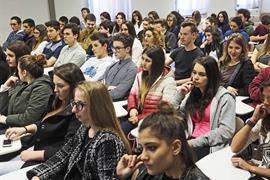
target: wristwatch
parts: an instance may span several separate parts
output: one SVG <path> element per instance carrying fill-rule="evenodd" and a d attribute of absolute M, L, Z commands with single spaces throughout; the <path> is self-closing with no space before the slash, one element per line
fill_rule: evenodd
<path fill-rule="evenodd" d="M 248 120 L 247 118 L 246 124 L 250 126 L 251 127 L 253 127 L 257 124 L 255 123 L 249 118 Z"/>

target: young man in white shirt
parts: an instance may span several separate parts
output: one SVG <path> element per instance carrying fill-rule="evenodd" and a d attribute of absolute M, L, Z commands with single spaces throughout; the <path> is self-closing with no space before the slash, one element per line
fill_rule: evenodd
<path fill-rule="evenodd" d="M 87 80 L 94 81 L 100 80 L 108 66 L 109 66 L 114 62 L 111 56 L 108 55 L 109 40 L 108 39 L 107 35 L 104 33 L 99 32 L 95 32 L 90 38 L 91 40 L 92 50 L 96 56 L 89 59 L 85 62 L 81 68 L 81 69 L 85 76 Z"/>

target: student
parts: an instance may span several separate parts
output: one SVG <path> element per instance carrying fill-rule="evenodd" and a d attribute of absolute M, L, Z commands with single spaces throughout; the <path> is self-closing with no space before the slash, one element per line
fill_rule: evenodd
<path fill-rule="evenodd" d="M 231 148 L 232 152 L 236 153 L 240 152 L 253 142 L 257 140 L 259 141 L 259 146 L 261 151 L 258 150 L 259 156 L 261 156 L 261 159 L 257 159 L 259 164 L 256 165 L 248 162 L 239 157 L 235 156 L 231 158 L 232 164 L 237 167 L 256 175 L 258 177 L 253 179 L 259 179 L 270 178 L 269 159 L 269 152 L 268 154 L 269 146 L 269 138 L 270 126 L 269 122 L 270 112 L 270 104 L 269 100 L 270 94 L 270 83 L 269 79 L 261 83 L 261 92 L 263 96 L 263 102 L 257 105 L 255 109 L 251 118 L 246 121 L 246 125 L 235 135 L 232 141 Z"/>
<path fill-rule="evenodd" d="M 229 19 L 228 15 L 226 11 L 220 11 L 217 16 L 218 16 L 218 29 L 219 27 L 222 31 L 224 37 L 225 31 L 226 33 L 229 29 L 230 31 Z"/>
<path fill-rule="evenodd" d="M 89 8 L 83 7 L 81 10 L 81 16 L 83 20 L 80 22 L 81 26 L 80 24 L 80 29 L 82 29 L 86 28 L 86 23 L 85 19 L 88 14 L 90 14 L 90 12 Z"/>
<path fill-rule="evenodd" d="M 119 179 L 134 179 L 138 180 L 149 179 L 181 179 L 190 180 L 188 179 L 197 180 L 210 180 L 195 164 L 193 160 L 191 150 L 187 142 L 185 132 L 185 124 L 183 119 L 177 115 L 173 108 L 163 101 L 158 107 L 158 111 L 145 118 L 139 128 L 139 136 L 138 140 L 139 144 L 142 149 L 142 152 L 139 156 L 135 155 L 129 155 L 125 154 L 118 163 L 117 168 L 117 174 Z"/>
<path fill-rule="evenodd" d="M 54 75 L 53 79 L 55 87 L 54 89 L 55 93 L 55 97 L 54 101 L 50 106 L 50 110 L 41 121 L 22 127 L 13 127 L 6 130 L 5 134 L 7 138 L 12 140 L 17 139 L 22 135 L 28 133 L 30 133 L 34 136 L 30 139 L 22 138 L 22 146 L 25 148 L 29 147 L 34 146 L 33 151 L 32 149 L 24 150 L 20 153 L 20 156 L 7 162 L 1 163 L 1 169 L 0 174 L 5 173 L 4 170 L 8 171 L 19 169 L 22 165 L 22 168 L 33 165 L 39 164 L 45 161 L 54 155 L 62 146 L 66 142 L 75 134 L 80 125 L 79 121 L 76 119 L 75 114 L 71 112 L 71 108 L 70 103 L 73 98 L 73 92 L 75 88 L 78 83 L 85 80 L 83 75 L 79 68 L 75 65 L 71 63 L 60 66 L 54 69 Z"/>
<path fill-rule="evenodd" d="M 8 46 L 12 43 L 17 40 L 23 40 L 24 34 L 23 30 L 21 30 L 21 22 L 22 24 L 20 17 L 16 16 L 14 16 L 10 18 L 10 24 L 12 31 L 8 36 L 6 40 L 3 44 L 3 49 L 5 50 L 7 47 Z"/>
<path fill-rule="evenodd" d="M 85 76 L 87 80 L 94 81 L 100 80 L 100 78 L 102 78 L 107 68 L 108 67 L 114 62 L 112 58 L 113 57 L 108 56 L 108 49 L 109 43 L 107 35 L 103 33 L 99 32 L 95 32 L 91 37 L 92 49 L 95 55 L 96 56 L 89 59 L 82 65 L 81 69 Z"/>
<path fill-rule="evenodd" d="M 101 22 L 105 21 L 106 20 L 110 22 L 111 25 L 112 21 L 111 23 L 111 17 L 109 13 L 105 11 L 100 14 L 100 18 Z"/>
<path fill-rule="evenodd" d="M 263 42 L 267 39 L 269 31 L 270 31 L 270 15 L 266 15 L 268 14 L 261 16 L 261 22 L 255 29 L 253 33 L 250 37 L 250 41 L 257 42 L 260 44 L 265 43 Z"/>
<path fill-rule="evenodd" d="M 165 62 L 165 56 L 163 50 L 158 46 L 150 46 L 152 47 L 145 48 L 142 54 L 141 67 L 142 71 L 136 75 L 135 81 L 129 95 L 128 100 L 128 105 L 129 119 L 121 124 L 123 131 L 127 134 L 133 129 L 137 126 L 138 122 L 153 112 L 157 111 L 157 106 L 161 100 L 165 101 L 173 105 L 177 108 L 178 106 L 178 102 L 176 84 L 174 80 L 173 73 L 169 67 L 164 66 Z"/>
<path fill-rule="evenodd" d="M 46 24 L 47 30 L 48 39 L 50 40 L 49 42 L 45 47 L 43 51 L 43 53 L 46 57 L 47 61 L 46 62 L 46 67 L 50 67 L 54 65 L 59 56 L 60 53 L 62 49 L 65 45 L 64 41 L 61 39 L 60 32 L 60 24 L 58 21 L 54 20 L 44 23 Z"/>
<path fill-rule="evenodd" d="M 175 78 L 177 85 L 180 85 L 190 80 L 190 76 L 192 68 L 192 64 L 195 58 L 200 57 L 198 56 L 203 56 L 203 53 L 194 43 L 197 37 L 198 31 L 198 30 L 195 24 L 191 22 L 183 22 L 181 26 L 180 32 L 179 37 L 180 35 L 180 41 L 182 46 L 178 48 L 173 52 L 170 55 L 166 61 L 166 65 L 167 65 L 171 64 L 174 60 L 175 64 Z"/>
<path fill-rule="evenodd" d="M 61 16 L 58 21 L 59 22 L 61 31 L 62 31 L 62 30 L 66 23 L 67 25 L 68 21 L 68 18 L 65 16 Z"/>
<path fill-rule="evenodd" d="M 45 47 L 48 43 L 47 38 L 47 30 L 46 26 L 42 25 L 44 24 L 40 24 L 36 26 L 34 30 L 34 40 L 32 49 L 31 54 L 32 55 L 38 55 L 42 54 L 43 51 Z"/>
<path fill-rule="evenodd" d="M 6 61 L 9 67 L 10 73 L 10 75 L 14 75 L 16 76 L 18 75 L 17 70 L 17 63 L 19 58 L 25 55 L 30 54 L 30 48 L 22 41 L 15 41 L 9 45 L 6 49 Z"/>
<path fill-rule="evenodd" d="M 266 41 L 264 43 L 259 45 L 255 47 L 254 51 L 253 51 L 251 59 L 253 63 L 255 71 L 258 72 L 262 71 L 261 70 L 270 66 L 270 30 L 269 32 Z"/>
<path fill-rule="evenodd" d="M 9 68 L 9 67 L 6 61 L 6 55 L 1 46 L 0 47 L 0 84 L 4 84 L 10 75 Z"/>
<path fill-rule="evenodd" d="M 131 21 L 127 21 L 123 23 L 122 23 L 120 31 L 121 33 L 125 33 L 131 35 L 133 37 L 132 54 L 132 59 L 134 62 L 134 63 L 138 65 L 139 63 L 139 61 L 141 57 L 143 49 L 141 42 L 137 39 L 137 37 L 134 26 Z"/>
<path fill-rule="evenodd" d="M 143 28 L 142 23 L 143 21 L 142 16 L 140 12 L 141 11 L 136 10 L 132 12 L 132 17 L 131 21 L 134 26 L 136 34 L 137 36 L 138 34 Z"/>
<path fill-rule="evenodd" d="M 233 17 L 230 21 L 230 27 L 231 29 L 225 32 L 224 37 L 226 41 L 233 33 L 238 33 L 242 34 L 243 38 L 244 37 L 246 45 L 248 43 L 250 39 L 248 34 L 243 30 L 243 23 L 240 17 L 236 16 L 237 17 Z"/>
<path fill-rule="evenodd" d="M 126 99 L 128 95 L 136 76 L 137 71 L 137 67 L 135 63 L 131 59 L 133 39 L 131 36 L 123 33 L 118 33 L 117 35 L 113 36 L 113 49 L 115 57 L 115 58 L 119 60 L 119 61 L 114 63 L 106 69 L 106 70 L 103 77 L 101 78 L 107 86 L 108 88 L 109 93 L 114 101 L 118 101 L 121 100 Z"/>
<path fill-rule="evenodd" d="M 243 28 L 247 33 L 249 36 L 252 35 L 252 34 L 254 30 L 253 25 L 254 27 L 254 23 L 251 21 L 250 20 L 250 11 L 247 9 L 240 8 L 242 9 L 238 9 L 237 14 L 241 19 L 243 23 Z"/>
<path fill-rule="evenodd" d="M 216 60 L 209 56 L 206 57 L 195 59 L 190 81 L 185 83 L 186 84 L 181 85 L 179 89 L 181 98 L 181 104 L 180 109 L 187 117 L 188 136 L 191 138 L 188 142 L 190 146 L 192 146 L 198 158 L 199 159 L 210 153 L 217 151 L 229 145 L 231 139 L 235 131 L 235 101 L 232 95 L 224 87 L 220 86 L 220 74 Z"/>
<path fill-rule="evenodd" d="M 11 76 L 1 87 L 0 92 L 0 113 L 2 114 L 0 118 L 0 123 L 6 125 L 7 127 L 12 126 L 20 126 L 20 127 L 28 125 L 41 120 L 47 112 L 49 107 L 50 100 L 53 94 L 52 89 L 52 85 L 50 80 L 48 76 L 43 75 L 44 71 L 43 66 L 45 62 L 45 59 L 40 59 L 37 57 L 29 55 L 26 55 L 19 58 L 17 67 L 18 73 L 19 78 L 15 76 Z"/>
<path fill-rule="evenodd" d="M 204 42 L 200 47 L 206 56 L 207 55 L 211 56 L 214 58 L 218 61 L 218 59 L 222 56 L 223 52 L 223 47 L 222 40 L 220 34 L 220 33 L 216 27 L 214 26 L 210 26 L 206 28 L 204 32 L 205 36 L 206 37 Z"/>
<path fill-rule="evenodd" d="M 148 18 L 150 18 L 154 20 L 156 20 L 160 18 L 157 12 L 155 11 L 151 11 L 149 12 L 148 13 Z"/>
<path fill-rule="evenodd" d="M 250 83 L 248 89 L 249 95 L 251 99 L 257 102 L 261 102 L 263 101 L 263 97 L 261 91 L 261 84 L 266 80 L 270 78 L 270 67 L 269 67 L 262 69 L 259 73 Z"/>
<path fill-rule="evenodd" d="M 166 53 L 170 53 L 172 51 L 177 48 L 177 38 L 178 34 L 176 37 L 174 33 L 170 32 L 167 28 L 167 23 L 166 21 L 162 19 L 157 19 L 159 20 L 155 20 L 155 27 L 158 31 L 164 35 L 165 39 L 165 49 Z"/>
<path fill-rule="evenodd" d="M 23 38 L 23 40 L 30 49 L 31 50 L 32 50 L 34 39 L 34 33 L 35 23 L 33 19 L 27 18 L 29 19 L 25 19 L 23 22 L 23 29 L 25 34 Z"/>
<path fill-rule="evenodd" d="M 75 64 L 79 67 L 85 62 L 86 58 L 86 53 L 85 51 L 80 45 L 77 41 L 77 39 L 79 35 L 79 29 L 77 25 L 72 23 L 68 24 L 66 24 L 63 29 L 63 35 L 65 44 L 66 44 L 62 49 L 57 60 L 54 65 L 54 67 L 58 67 L 64 64 L 70 63 L 74 63 Z"/>
<path fill-rule="evenodd" d="M 239 33 L 233 33 L 227 41 L 224 50 L 223 54 L 219 61 L 220 65 L 220 69 L 222 77 L 222 83 L 224 86 L 232 95 L 237 96 L 248 96 L 248 86 L 250 82 L 251 82 L 255 75 L 255 73 L 253 65 L 250 59 L 248 58 L 247 53 L 247 44 L 245 41 L 243 36 Z"/>
<path fill-rule="evenodd" d="M 97 31 L 96 26 L 96 18 L 94 14 L 88 14 L 87 16 L 86 14 L 85 21 L 85 29 L 83 29 L 80 33 L 78 41 L 84 50 L 88 50 L 87 49 L 91 43 L 91 42 L 90 38 L 93 33 Z"/>
<path fill-rule="evenodd" d="M 143 24 L 142 22 L 143 26 L 143 29 L 139 32 L 137 36 L 138 36 L 138 38 L 141 42 L 142 44 L 144 40 L 144 36 L 146 29 L 148 29 L 154 22 L 154 20 L 152 18 L 146 17 L 143 19 Z"/>
<path fill-rule="evenodd" d="M 143 47 L 145 48 L 157 45 L 161 47 L 161 48 L 166 48 L 165 47 L 165 39 L 164 34 L 157 30 L 157 29 L 153 27 L 149 27 L 147 28 L 146 28 L 144 32 Z M 164 51 L 165 53 L 165 49 L 164 49 Z"/>
<path fill-rule="evenodd" d="M 118 12 L 116 16 L 115 17 L 116 21 L 115 21 L 112 33 L 113 36 L 118 33 L 120 32 L 121 27 L 122 23 L 126 21 L 126 15 L 122 12 Z"/>
<path fill-rule="evenodd" d="M 117 163 L 123 154 L 131 152 L 129 145 L 121 129 L 117 119 L 112 101 L 104 84 L 97 82 L 83 82 L 76 87 L 74 95 L 74 101 L 71 103 L 73 112 L 82 124 L 74 136 L 53 156 L 48 160 L 42 164 L 27 172 L 27 177 L 35 179 L 112 179 L 116 178 L 116 169 Z"/>
<path fill-rule="evenodd" d="M 178 35 L 180 31 L 180 26 L 177 25 L 177 20 L 175 15 L 171 13 L 169 14 L 168 14 L 166 19 L 167 25 L 167 27 L 168 31 L 174 33 L 175 37 L 178 37 Z"/>
<path fill-rule="evenodd" d="M 113 39 L 111 34 L 113 29 L 113 25 L 111 23 L 113 22 L 106 20 L 104 20 L 104 21 L 100 23 L 99 28 L 99 30 L 98 31 L 102 33 L 105 33 L 107 35 L 109 43 L 108 48 L 108 54 L 109 56 L 113 56 L 112 46 L 113 40 Z"/>

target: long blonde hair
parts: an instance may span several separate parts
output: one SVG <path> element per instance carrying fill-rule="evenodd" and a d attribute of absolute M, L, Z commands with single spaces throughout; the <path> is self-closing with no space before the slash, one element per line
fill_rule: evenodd
<path fill-rule="evenodd" d="M 109 130 L 115 132 L 120 138 L 123 142 L 128 153 L 131 153 L 131 149 L 127 140 L 122 130 L 118 121 L 114 107 L 110 96 L 105 85 L 99 82 L 82 82 L 77 86 L 75 90 L 77 91 L 77 90 L 84 94 L 90 114 L 91 122 L 98 130 Z"/>

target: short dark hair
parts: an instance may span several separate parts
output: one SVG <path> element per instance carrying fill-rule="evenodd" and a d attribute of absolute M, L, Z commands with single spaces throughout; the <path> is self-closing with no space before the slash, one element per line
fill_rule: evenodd
<path fill-rule="evenodd" d="M 61 16 L 59 19 L 59 21 L 64 22 L 64 24 L 67 24 L 68 22 L 68 18 L 65 16 Z"/>
<path fill-rule="evenodd" d="M 90 12 L 89 8 L 85 7 L 84 6 L 81 10 L 81 12 L 85 10 L 88 12 L 86 13 L 90 13 Z"/>
<path fill-rule="evenodd" d="M 52 20 L 45 23 L 45 24 L 47 28 L 50 27 L 54 28 L 56 31 L 60 30 L 60 23 L 59 22 L 55 20 Z"/>
<path fill-rule="evenodd" d="M 118 41 L 122 42 L 125 48 L 130 47 L 130 54 L 132 54 L 132 47 L 134 39 L 131 35 L 123 33 L 119 33 L 114 36 L 113 37 L 113 43 L 114 41 Z"/>
<path fill-rule="evenodd" d="M 237 16 L 233 17 L 231 20 L 231 22 L 235 22 L 237 25 L 239 29 L 243 29 L 243 23 L 241 18 Z"/>
<path fill-rule="evenodd" d="M 92 36 L 90 36 L 90 40 L 93 41 L 99 41 L 101 45 L 107 44 L 107 48 L 109 46 L 109 42 L 108 37 L 105 33 L 98 32 L 94 32 Z"/>
<path fill-rule="evenodd" d="M 96 18 L 94 14 L 91 13 L 89 14 L 85 17 L 85 21 L 89 20 L 90 21 L 96 21 Z"/>
<path fill-rule="evenodd" d="M 161 24 L 162 27 L 166 27 L 167 29 L 167 23 L 165 19 L 157 19 L 153 22 L 156 24 Z"/>
<path fill-rule="evenodd" d="M 10 20 L 14 20 L 19 24 L 21 24 L 22 23 L 20 17 L 16 16 L 14 16 L 10 18 Z"/>
<path fill-rule="evenodd" d="M 109 13 L 105 11 L 101 13 L 100 16 L 102 16 L 108 20 L 111 20 L 111 17 Z"/>
<path fill-rule="evenodd" d="M 17 40 L 13 42 L 9 45 L 8 45 L 7 49 L 8 49 L 14 53 L 16 57 L 16 61 L 18 61 L 19 58 L 27 54 L 30 54 L 31 50 L 30 49 L 23 41 Z"/>
<path fill-rule="evenodd" d="M 65 26 L 64 26 L 62 31 L 64 32 L 65 29 L 71 29 L 71 30 L 73 34 L 74 35 L 78 35 L 79 37 L 80 32 L 79 28 L 76 24 L 72 23 L 67 23 L 69 24 L 65 24 Z"/>
<path fill-rule="evenodd" d="M 195 23 L 186 21 L 184 21 L 181 25 L 182 28 L 189 27 L 190 27 L 191 31 L 191 33 L 198 33 L 199 32 Z"/>
<path fill-rule="evenodd" d="M 23 22 L 23 24 L 26 23 L 31 27 L 35 27 L 35 23 L 33 19 L 29 18 L 25 19 Z"/>
<path fill-rule="evenodd" d="M 238 10 L 237 13 L 238 14 L 243 14 L 244 17 L 247 18 L 248 21 L 250 18 L 250 11 L 247 9 L 242 8 Z"/>
<path fill-rule="evenodd" d="M 270 23 L 270 16 L 268 15 L 264 15 L 261 17 L 261 21 L 263 25 L 269 25 Z"/>
<path fill-rule="evenodd" d="M 99 27 L 104 27 L 105 29 L 109 29 L 109 33 L 112 33 L 113 29 L 112 23 L 108 20 L 106 20 L 102 22 L 99 24 Z"/>
<path fill-rule="evenodd" d="M 76 26 L 80 26 L 80 19 L 78 17 L 74 16 L 69 19 L 69 23 L 72 23 L 78 25 Z"/>

